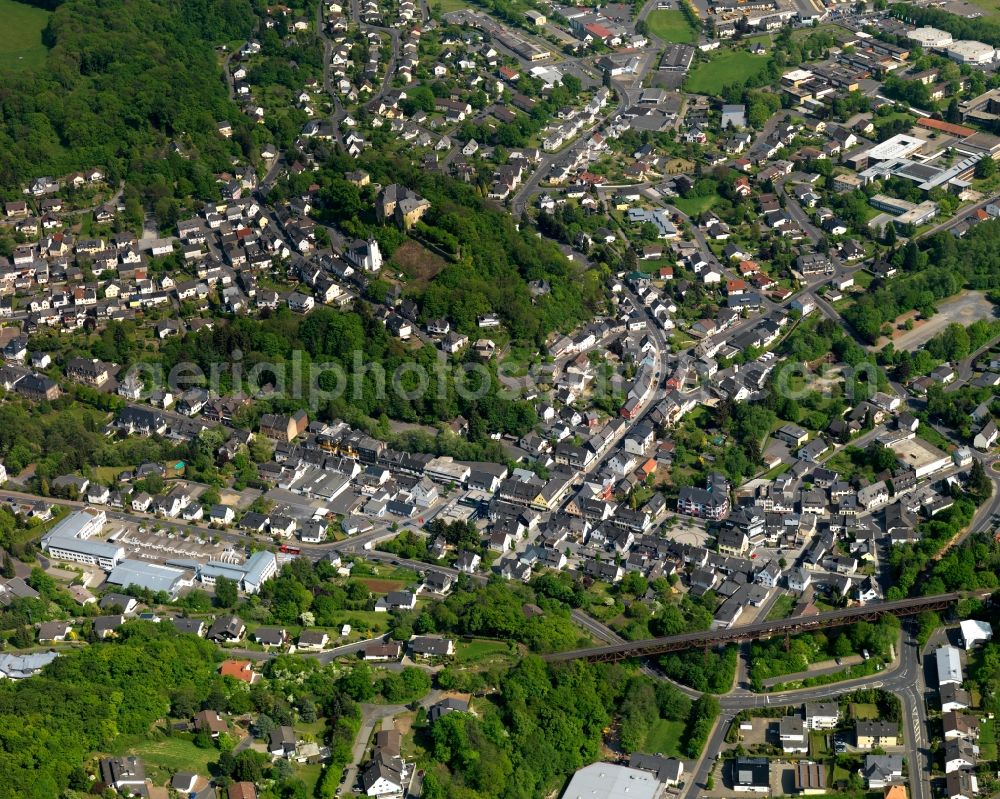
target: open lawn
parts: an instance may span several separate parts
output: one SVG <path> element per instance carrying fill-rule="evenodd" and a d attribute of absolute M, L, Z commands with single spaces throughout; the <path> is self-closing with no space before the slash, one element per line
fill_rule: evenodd
<path fill-rule="evenodd" d="M 646 260 L 640 260 L 639 265 L 639 270 L 648 274 L 658 275 L 660 269 L 665 266 L 675 267 L 676 261 L 668 258 L 658 259 L 655 258 Z"/>
<path fill-rule="evenodd" d="M 671 10 L 659 9 L 651 12 L 647 18 L 649 32 L 665 42 L 692 44 L 697 41 L 697 32 L 692 27 L 684 13 L 679 10 Z"/>
<path fill-rule="evenodd" d="M 48 51 L 42 41 L 42 33 L 48 22 L 49 14 L 44 10 L 12 0 L 0 0 L 0 17 L 4 24 L 0 28 L 0 70 L 26 70 L 39 68 L 44 64 Z"/>
<path fill-rule="evenodd" d="M 783 595 L 776 600 L 766 617 L 767 621 L 784 619 L 791 616 L 797 602 L 796 598 L 790 595 Z"/>
<path fill-rule="evenodd" d="M 971 3 L 984 11 L 984 18 L 993 21 L 1000 19 L 1000 0 L 971 0 Z"/>
<path fill-rule="evenodd" d="M 982 719 L 980 726 L 979 746 L 982 760 L 989 761 L 997 761 L 998 751 L 996 736 L 996 723 L 995 719 Z"/>
<path fill-rule="evenodd" d="M 742 83 L 766 69 L 769 59 L 765 57 L 753 55 L 743 50 L 721 49 L 714 54 L 708 62 L 699 63 L 689 74 L 684 86 L 685 90 L 695 93 L 713 95 L 718 94 L 724 86 Z"/>
<path fill-rule="evenodd" d="M 155 784 L 163 784 L 168 776 L 178 771 L 193 771 L 203 775 L 208 774 L 208 764 L 218 760 L 219 751 L 215 748 L 200 749 L 190 740 L 179 737 L 166 737 L 161 739 L 144 741 L 128 749 L 127 753 L 139 756 L 145 763 L 148 772 L 159 772 L 151 775 Z"/>
<path fill-rule="evenodd" d="M 842 479 L 849 480 L 858 475 L 861 475 L 870 481 L 874 481 L 874 471 L 869 467 L 860 467 L 852 460 L 851 455 L 846 448 L 837 451 L 824 462 L 825 467 L 838 472 Z"/>
<path fill-rule="evenodd" d="M 336 646 L 354 640 L 372 637 L 376 634 L 387 632 L 389 617 L 387 613 L 378 613 L 374 611 L 343 610 L 335 613 L 331 620 L 335 623 L 335 628 L 328 628 L 332 639 L 331 646 Z M 349 624 L 353 627 L 351 633 L 346 641 L 339 638 L 339 631 L 343 624 Z"/>
<path fill-rule="evenodd" d="M 879 718 L 879 712 L 876 704 L 866 703 L 851 703 L 850 708 L 851 717 L 856 720 L 874 720 Z"/>
<path fill-rule="evenodd" d="M 104 482 L 115 481 L 122 472 L 132 470 L 136 466 L 111 466 L 107 467 L 92 467 L 92 476 L 94 480 L 104 483 Z"/>
<path fill-rule="evenodd" d="M 459 663 L 468 663 L 486 659 L 496 655 L 505 655 L 510 653 L 510 648 L 507 642 L 489 639 L 474 639 L 470 642 L 458 642 L 456 656 Z"/>
<path fill-rule="evenodd" d="M 888 125 L 901 121 L 911 123 L 915 121 L 915 117 L 911 114 L 903 111 L 894 111 L 883 115 L 874 117 L 872 121 L 878 130 Z"/>
<path fill-rule="evenodd" d="M 690 217 L 696 217 L 713 206 L 719 199 L 718 194 L 713 194 L 702 196 L 694 196 L 687 198 L 680 197 L 672 198 L 672 204 L 683 213 Z"/>
<path fill-rule="evenodd" d="M 825 757 L 829 754 L 827 746 L 827 735 L 823 732 L 812 732 L 809 736 L 809 754 L 811 759 L 818 761 Z"/>
<path fill-rule="evenodd" d="M 293 769 L 295 777 L 302 780 L 305 784 L 306 788 L 306 795 L 310 796 L 314 796 L 315 787 L 322 773 L 323 765 L 319 763 L 311 764 L 304 763 L 294 765 Z"/>
<path fill-rule="evenodd" d="M 650 753 L 661 753 L 666 757 L 681 757 L 680 744 L 685 728 L 685 722 L 659 719 L 650 728 L 645 740 L 645 750 Z"/>

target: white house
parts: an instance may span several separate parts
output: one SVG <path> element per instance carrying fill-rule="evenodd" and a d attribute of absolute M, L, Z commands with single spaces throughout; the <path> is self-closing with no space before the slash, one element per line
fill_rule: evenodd
<path fill-rule="evenodd" d="M 986 451 L 993 447 L 1000 435 L 996 424 L 991 418 L 975 436 L 973 443 L 976 448 L 982 451 Z"/>

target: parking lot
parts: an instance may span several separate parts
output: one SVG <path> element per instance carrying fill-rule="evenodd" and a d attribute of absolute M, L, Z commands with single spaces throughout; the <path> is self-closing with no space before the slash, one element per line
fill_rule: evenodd
<path fill-rule="evenodd" d="M 242 561 L 242 551 L 234 553 L 231 544 L 224 542 L 211 542 L 207 536 L 186 536 L 176 532 L 156 531 L 146 527 L 123 522 L 115 523 L 115 528 L 110 531 L 110 536 L 119 533 L 117 540 L 129 550 L 129 556 L 146 560 L 158 562 L 174 559 L 220 560 L 225 561 L 229 560 Z"/>

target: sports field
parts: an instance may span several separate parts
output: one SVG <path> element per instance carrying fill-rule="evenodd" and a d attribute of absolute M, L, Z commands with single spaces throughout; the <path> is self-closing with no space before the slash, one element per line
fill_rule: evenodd
<path fill-rule="evenodd" d="M 42 33 L 48 22 L 49 12 L 12 0 L 0 0 L 0 70 L 21 70 L 34 69 L 43 65 L 47 54 L 47 49 L 42 42 Z"/>

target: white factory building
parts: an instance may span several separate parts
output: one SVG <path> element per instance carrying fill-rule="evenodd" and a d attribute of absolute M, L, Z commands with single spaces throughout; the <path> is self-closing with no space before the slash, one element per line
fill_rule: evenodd
<path fill-rule="evenodd" d="M 907 34 L 908 40 L 926 49 L 944 48 L 953 43 L 953 37 L 949 32 L 928 26 L 917 28 Z"/>
<path fill-rule="evenodd" d="M 947 46 L 947 56 L 958 63 L 974 65 L 987 65 L 993 63 L 996 57 L 996 50 L 991 46 L 974 40 L 958 40 Z"/>
<path fill-rule="evenodd" d="M 257 594 L 264 583 L 278 572 L 278 562 L 274 553 L 266 550 L 259 550 L 251 555 L 242 563 L 211 561 L 204 563 L 187 559 L 168 560 L 166 565 L 175 569 L 193 570 L 203 585 L 214 586 L 218 577 L 225 577 L 234 581 L 240 590 L 247 594 Z"/>
<path fill-rule="evenodd" d="M 654 774 L 644 771 L 610 763 L 600 762 L 584 767 L 575 773 L 563 794 L 562 799 L 656 799 L 660 794 L 662 785 Z"/>
<path fill-rule="evenodd" d="M 94 539 L 99 537 L 107 520 L 105 511 L 87 508 L 72 513 L 63 519 L 44 535 L 41 542 L 43 550 L 56 559 L 97 566 L 109 572 L 125 558 L 125 547 L 117 543 Z"/>

